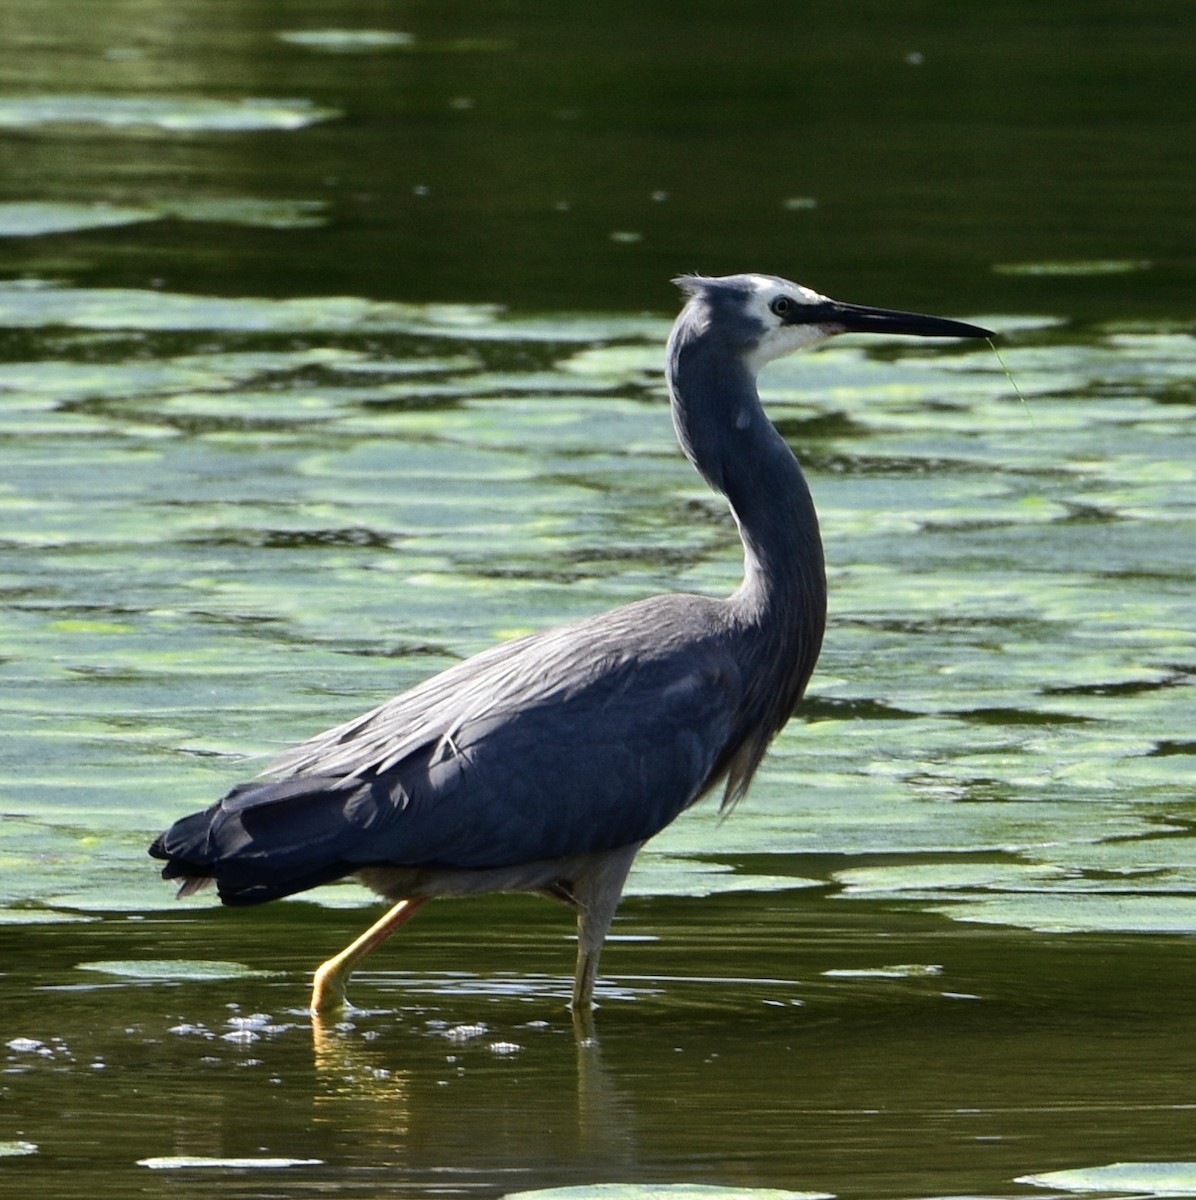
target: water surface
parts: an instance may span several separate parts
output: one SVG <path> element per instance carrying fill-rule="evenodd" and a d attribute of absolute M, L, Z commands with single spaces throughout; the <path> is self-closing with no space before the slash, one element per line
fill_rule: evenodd
<path fill-rule="evenodd" d="M 687 19 L 621 7 L 222 4 L 45 3 L 0 17 L 0 814 L 0 1177 L 31 1195 L 483 1195 L 618 1182 L 880 1197 L 1191 1194 L 1196 1145 L 1190 991 L 1196 921 L 1192 706 L 1196 651 L 1190 169 L 1190 9 L 1177 3 L 895 8 L 861 2 L 833 12 L 696 6 Z M 604 962 L 597 1045 L 578 1047 L 565 1010 L 574 950 L 565 910 L 522 896 L 433 905 L 355 979 L 351 1020 L 315 1030 L 303 1011 L 311 968 L 372 919 L 370 898 L 349 885 L 246 913 L 173 898 L 144 853 L 156 831 L 262 767 L 270 754 L 496 641 L 664 590 L 730 591 L 741 567 L 733 523 L 676 450 L 659 371 L 678 270 L 774 269 L 851 300 L 938 311 L 993 326 L 1025 404 L 988 346 L 858 338 L 771 367 L 761 382 L 766 406 L 808 469 L 827 541 L 833 620 L 809 698 L 733 816 L 700 806 L 653 843 L 633 874 Z"/>

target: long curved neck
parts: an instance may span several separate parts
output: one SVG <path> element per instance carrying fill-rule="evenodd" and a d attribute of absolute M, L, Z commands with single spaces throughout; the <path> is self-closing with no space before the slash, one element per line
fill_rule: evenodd
<path fill-rule="evenodd" d="M 752 370 L 735 347 L 713 335 L 706 313 L 696 299 L 688 304 L 675 324 L 668 351 L 668 375 L 675 428 L 684 451 L 711 487 L 727 496 L 739 528 L 745 555 L 744 582 L 726 602 L 729 632 L 739 643 L 744 686 L 731 735 L 717 765 L 726 780 L 722 807 L 732 806 L 745 792 L 773 736 L 785 725 L 802 695 L 818 659 L 825 625 L 827 592 L 823 554 L 817 518 L 810 493 L 795 457 L 763 411 Z"/>
<path fill-rule="evenodd" d="M 817 517 L 806 481 L 792 452 L 763 411 L 753 375 L 740 356 L 709 338 L 696 337 L 680 322 L 669 347 L 668 374 L 674 423 L 684 451 L 711 487 L 727 496 L 740 530 L 745 552 L 744 582 L 729 600 L 743 620 L 765 632 L 788 661 L 797 701 L 818 656 L 826 615 L 825 567 Z"/>

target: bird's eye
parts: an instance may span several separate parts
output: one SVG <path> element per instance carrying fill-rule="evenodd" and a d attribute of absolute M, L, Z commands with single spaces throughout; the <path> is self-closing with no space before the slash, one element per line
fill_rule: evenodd
<path fill-rule="evenodd" d="M 775 298 L 770 305 L 770 309 L 773 314 L 779 317 L 784 317 L 792 311 L 793 305 L 793 301 L 787 296 L 782 295 Z"/>

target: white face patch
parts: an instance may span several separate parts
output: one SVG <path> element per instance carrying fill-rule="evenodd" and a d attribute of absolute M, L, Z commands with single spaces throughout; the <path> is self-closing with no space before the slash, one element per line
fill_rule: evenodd
<path fill-rule="evenodd" d="M 756 349 L 747 359 L 748 365 L 755 373 L 772 360 L 819 343 L 839 332 L 838 327 L 816 324 L 786 324 L 771 308 L 774 301 L 783 296 L 796 306 L 807 305 L 812 306 L 827 302 L 827 297 L 801 285 L 765 276 L 749 276 L 754 290 L 748 301 L 747 309 L 766 329 Z"/>

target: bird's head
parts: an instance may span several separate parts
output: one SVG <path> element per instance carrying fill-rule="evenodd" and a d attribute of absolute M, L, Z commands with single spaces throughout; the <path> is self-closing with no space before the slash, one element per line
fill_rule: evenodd
<path fill-rule="evenodd" d="M 842 303 L 829 298 L 809 288 L 775 276 L 744 274 L 718 278 L 683 276 L 674 281 L 689 297 L 685 315 L 692 334 L 718 340 L 743 359 L 753 374 L 771 360 L 815 344 L 841 333 L 867 332 L 936 337 L 989 337 L 990 331 L 977 326 L 945 318 Z"/>

